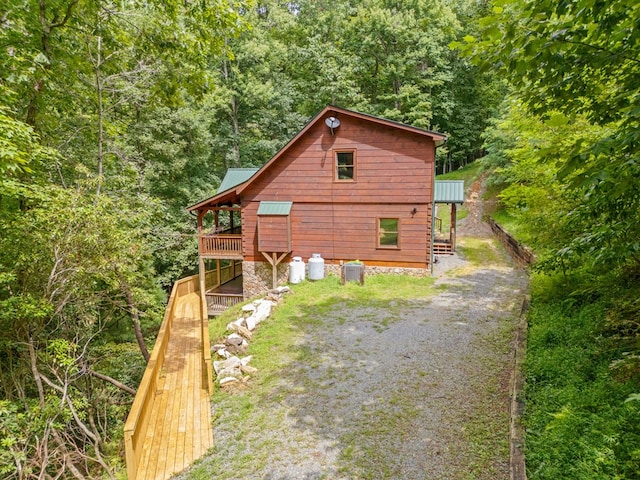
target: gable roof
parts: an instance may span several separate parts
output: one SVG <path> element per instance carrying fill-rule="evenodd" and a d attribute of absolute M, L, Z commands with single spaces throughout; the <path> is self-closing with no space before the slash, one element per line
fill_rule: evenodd
<path fill-rule="evenodd" d="M 291 148 L 308 130 L 330 113 L 337 117 L 344 116 L 355 118 L 424 136 L 433 140 L 436 148 L 447 142 L 447 136 L 441 133 L 423 129 L 394 121 L 334 106 L 328 105 L 317 114 L 282 148 L 264 165 L 258 169 L 230 169 L 225 176 L 217 193 L 213 196 L 188 207 L 187 211 L 193 211 L 210 203 L 221 203 L 227 201 L 231 201 L 257 179 Z"/>
<path fill-rule="evenodd" d="M 464 203 L 465 199 L 464 190 L 464 180 L 435 180 L 434 199 L 434 203 Z"/>
<path fill-rule="evenodd" d="M 348 116 L 375 123 L 381 125 L 406 131 L 430 138 L 434 141 L 436 148 L 447 142 L 447 136 L 441 133 L 427 130 L 374 116 L 330 105 L 328 105 L 311 119 L 295 136 L 262 167 L 258 171 L 251 179 L 238 187 L 237 192 L 239 194 L 258 178 L 274 163 L 288 151 L 290 147 L 312 127 L 330 112 L 338 116 Z"/>

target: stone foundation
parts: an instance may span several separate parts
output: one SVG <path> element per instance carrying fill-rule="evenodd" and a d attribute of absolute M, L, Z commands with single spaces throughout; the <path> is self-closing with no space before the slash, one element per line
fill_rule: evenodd
<path fill-rule="evenodd" d="M 403 275 L 407 275 L 420 278 L 423 277 L 430 276 L 430 268 L 416 268 L 394 267 L 375 266 L 367 265 L 365 261 L 365 277 L 369 275 L 384 274 Z M 339 277 L 341 276 L 341 265 L 325 265 L 325 274 L 333 274 Z"/>
<path fill-rule="evenodd" d="M 242 261 L 243 277 L 243 294 L 245 299 L 247 299 L 265 294 L 268 291 L 272 289 L 272 266 L 266 262 L 258 262 Z M 283 262 L 277 266 L 278 274 L 276 286 L 287 284 L 289 277 L 289 266 L 288 262 Z"/>

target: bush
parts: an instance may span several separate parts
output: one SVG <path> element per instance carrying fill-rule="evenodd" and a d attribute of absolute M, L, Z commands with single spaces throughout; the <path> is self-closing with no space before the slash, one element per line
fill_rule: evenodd
<path fill-rule="evenodd" d="M 640 402 L 625 400 L 640 388 L 637 377 L 619 377 L 611 367 L 621 355 L 621 346 L 608 334 L 605 319 L 611 308 L 608 298 L 583 302 L 569 296 L 560 301 L 555 292 L 545 290 L 557 284 L 547 278 L 534 277 L 534 297 L 529 315 L 529 331 L 526 370 L 527 383 L 526 392 L 527 403 L 525 417 L 527 466 L 530 479 L 631 479 L 640 477 Z"/>

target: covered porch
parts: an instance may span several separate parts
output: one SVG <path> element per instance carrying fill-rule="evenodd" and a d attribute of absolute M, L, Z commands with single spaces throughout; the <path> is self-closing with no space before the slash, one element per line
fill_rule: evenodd
<path fill-rule="evenodd" d="M 199 250 L 200 259 L 227 259 L 242 260 L 243 256 L 242 245 L 242 228 L 241 224 L 242 210 L 240 197 L 236 189 L 250 178 L 259 169 L 251 168 L 238 168 L 236 169 L 229 169 L 219 188 L 219 193 L 197 204 L 190 206 L 187 210 L 193 214 L 197 215 L 197 223 Z"/>
<path fill-rule="evenodd" d="M 214 269 L 207 270 L 205 276 L 205 297 L 208 315 L 213 316 L 219 315 L 226 310 L 244 300 L 243 289 L 242 262 L 234 260 L 225 261 L 223 260 L 216 260 Z"/>
<path fill-rule="evenodd" d="M 242 228 L 240 224 L 241 207 L 215 207 L 198 211 L 198 227 L 199 253 L 201 257 L 212 259 L 229 259 L 242 260 Z M 211 226 L 206 226 L 206 215 L 211 212 L 213 213 L 213 221 Z"/>
<path fill-rule="evenodd" d="M 450 255 L 455 252 L 456 240 L 457 205 L 464 203 L 464 181 L 460 180 L 435 180 L 434 203 L 433 246 L 433 254 L 438 255 Z"/>

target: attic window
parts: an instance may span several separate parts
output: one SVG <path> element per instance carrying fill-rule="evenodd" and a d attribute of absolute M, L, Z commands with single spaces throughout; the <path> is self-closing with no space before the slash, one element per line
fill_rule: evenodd
<path fill-rule="evenodd" d="M 354 149 L 349 151 L 341 151 L 335 152 L 335 179 L 339 181 L 355 181 L 356 162 Z"/>

